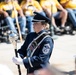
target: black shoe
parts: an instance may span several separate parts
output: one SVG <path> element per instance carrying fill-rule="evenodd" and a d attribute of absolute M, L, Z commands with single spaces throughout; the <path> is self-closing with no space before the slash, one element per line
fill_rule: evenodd
<path fill-rule="evenodd" d="M 72 29 L 74 30 L 75 31 L 76 31 L 76 27 Z"/>
<path fill-rule="evenodd" d="M 66 33 L 65 28 L 66 27 L 60 27 L 61 31 L 61 35 L 64 35 Z"/>
<path fill-rule="evenodd" d="M 57 32 L 61 32 L 61 28 L 60 30 L 57 26 L 57 28 L 55 28 L 56 33 Z"/>
<path fill-rule="evenodd" d="M 60 27 L 62 33 L 63 32 L 65 31 L 65 27 Z"/>

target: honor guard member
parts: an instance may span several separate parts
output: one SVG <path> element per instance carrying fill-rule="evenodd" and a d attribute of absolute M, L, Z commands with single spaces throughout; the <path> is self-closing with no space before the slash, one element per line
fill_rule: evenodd
<path fill-rule="evenodd" d="M 18 51 L 19 54 L 21 58 L 13 57 L 13 59 L 12 59 L 15 64 L 20 64 L 18 65 L 23 64 L 27 70 L 27 75 L 34 75 L 38 73 L 39 73 L 41 72 L 37 72 L 40 70 L 46 68 L 52 53 L 53 47 L 54 44 L 52 39 L 50 35 L 47 34 L 45 29 L 46 25 L 46 24 L 50 22 L 50 19 L 46 17 L 39 13 L 35 12 L 35 15 L 32 21 L 33 23 L 33 27 L 35 31 L 36 32 L 32 32 L 28 34 L 24 43 Z M 42 74 L 37 74 L 40 75 Z"/>

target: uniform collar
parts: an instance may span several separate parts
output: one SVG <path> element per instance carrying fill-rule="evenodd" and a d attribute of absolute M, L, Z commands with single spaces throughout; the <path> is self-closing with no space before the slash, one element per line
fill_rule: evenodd
<path fill-rule="evenodd" d="M 37 34 L 39 35 L 44 32 L 46 31 L 44 30 L 42 30 L 38 33 Z"/>

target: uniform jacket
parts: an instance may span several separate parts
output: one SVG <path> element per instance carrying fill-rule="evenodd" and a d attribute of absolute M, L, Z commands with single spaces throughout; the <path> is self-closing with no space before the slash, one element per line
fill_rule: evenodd
<path fill-rule="evenodd" d="M 26 50 L 28 46 L 32 41 L 34 39 L 42 33 L 46 31 L 44 30 L 43 30 L 38 33 L 38 34 L 34 32 L 32 33 L 30 33 L 28 34 L 24 43 L 20 49 L 18 51 L 20 55 L 23 59 L 23 61 L 24 65 L 27 70 L 27 73 L 31 73 L 35 71 L 33 70 L 38 70 L 38 69 L 46 67 L 46 66 L 49 61 L 49 59 L 51 55 L 53 49 L 53 45 L 54 45 L 53 41 L 51 37 L 46 37 L 37 48 L 31 57 L 27 57 L 27 50 Z M 24 58 L 25 57 L 27 58 Z"/>

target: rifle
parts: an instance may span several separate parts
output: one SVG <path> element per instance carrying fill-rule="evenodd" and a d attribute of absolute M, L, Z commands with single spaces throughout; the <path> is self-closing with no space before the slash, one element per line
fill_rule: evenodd
<path fill-rule="evenodd" d="M 12 37 L 10 33 L 9 37 L 9 41 L 13 44 L 15 53 L 15 56 L 18 57 L 17 50 L 17 41 L 18 37 L 16 36 L 17 37 Z M 18 71 L 19 75 L 21 75 L 21 72 L 20 65 L 17 65 L 18 69 Z"/>

